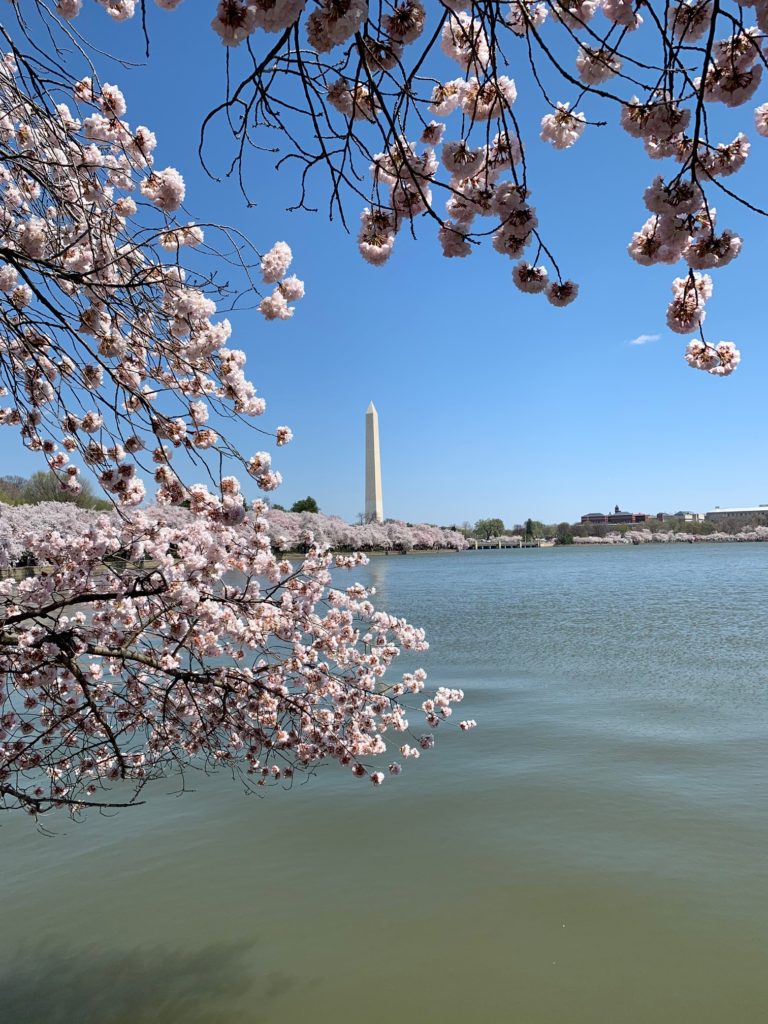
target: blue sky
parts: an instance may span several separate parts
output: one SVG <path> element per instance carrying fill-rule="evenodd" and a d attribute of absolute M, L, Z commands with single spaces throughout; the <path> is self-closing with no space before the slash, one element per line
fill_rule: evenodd
<path fill-rule="evenodd" d="M 532 196 L 546 240 L 554 247 L 563 271 L 580 282 L 580 299 L 565 310 L 554 309 L 542 297 L 523 295 L 511 283 L 511 262 L 485 245 L 466 260 L 445 260 L 429 222 L 418 222 L 416 244 L 403 231 L 388 266 L 373 269 L 360 260 L 355 242 L 360 201 L 349 198 L 350 236 L 320 213 L 285 212 L 298 193 L 291 173 L 274 174 L 272 157 L 250 164 L 249 184 L 260 205 L 248 211 L 233 182 L 211 183 L 197 161 L 200 118 L 223 93 L 224 51 L 207 27 L 213 4 L 189 3 L 170 16 L 149 5 L 153 52 L 149 66 L 130 70 L 101 65 L 102 79 L 119 82 L 128 100 L 128 121 L 148 124 L 158 135 L 157 165 L 177 165 L 187 180 L 187 207 L 193 219 L 237 224 L 263 251 L 277 238 L 290 242 L 295 254 L 294 271 L 306 281 L 307 294 L 289 323 L 266 323 L 255 311 L 236 315 L 234 343 L 248 353 L 251 377 L 267 401 L 269 424 L 290 424 L 296 437 L 274 460 L 286 480 L 274 499 L 285 504 L 311 493 L 324 511 L 353 519 L 363 506 L 364 413 L 372 399 L 380 414 L 385 515 L 446 524 L 496 515 L 513 524 L 529 516 L 550 522 L 614 506 L 649 512 L 768 502 L 764 465 L 765 315 L 754 296 L 762 296 L 766 251 L 766 223 L 718 201 L 720 225 L 745 230 L 744 252 L 732 266 L 714 274 L 715 289 L 706 324 L 709 338 L 736 341 L 743 365 L 726 381 L 689 369 L 681 357 L 687 338 L 669 333 L 664 316 L 676 268 L 642 268 L 627 257 L 626 244 L 647 217 L 641 192 L 662 167 L 647 160 L 639 143 L 613 127 L 588 130 L 572 150 L 558 154 L 534 138 L 544 108 L 521 74 L 519 106 L 527 136 Z M 116 26 L 95 10 L 77 23 L 85 34 L 127 57 L 141 57 L 140 25 Z M 738 114 L 754 144 L 748 168 L 729 182 L 759 200 L 768 144 L 751 130 L 751 105 Z M 30 472 L 38 464 L 9 445 L 0 459 L 1 472 Z M 328 203 L 319 180 L 313 197 L 322 210 Z M 222 134 L 220 168 L 232 151 Z M 639 345 L 630 342 L 643 335 L 660 337 Z M 264 446 L 242 437 L 245 449 Z"/>

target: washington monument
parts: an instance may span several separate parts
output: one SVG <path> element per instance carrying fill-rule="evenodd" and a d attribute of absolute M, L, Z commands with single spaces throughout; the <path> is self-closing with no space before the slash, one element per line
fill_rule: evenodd
<path fill-rule="evenodd" d="M 383 521 L 383 509 L 379 436 L 378 413 L 372 401 L 366 412 L 366 467 L 365 490 L 365 518 L 366 522 L 377 521 Z"/>

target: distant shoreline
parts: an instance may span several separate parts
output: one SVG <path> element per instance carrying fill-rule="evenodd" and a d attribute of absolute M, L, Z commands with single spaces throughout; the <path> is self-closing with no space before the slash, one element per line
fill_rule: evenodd
<path fill-rule="evenodd" d="M 605 548 L 662 547 L 705 544 L 763 544 L 768 538 L 744 538 L 734 534 L 729 540 L 722 537 L 711 539 L 706 535 L 664 541 L 585 541 L 568 544 L 545 544 L 540 547 L 511 545 L 458 549 L 453 548 L 413 549 L 409 551 L 378 549 L 359 552 L 367 557 L 379 558 L 384 557 L 455 555 L 467 553 L 532 550 L 592 549 Z M 0 568 L 0 580 L 12 578 L 18 581 L 53 571 L 50 565 L 32 566 L 19 566 Z M 102 565 L 102 571 L 113 573 L 117 570 L 129 568 L 135 570 L 150 569 L 158 564 L 153 560 L 145 560 L 140 563 L 116 560 Z M 277 557 L 292 560 L 302 560 L 307 557 L 306 553 L 293 551 L 289 552 L 274 552 Z M 344 550 L 330 551 L 330 555 L 349 555 L 355 552 Z"/>
<path fill-rule="evenodd" d="M 0 568 L 0 580 L 12 578 L 18 581 L 53 572 L 53 566 L 47 564 L 31 566 L 15 566 Z M 459 554 L 459 550 L 452 548 L 443 548 L 439 549 L 413 549 L 409 551 L 400 551 L 381 549 L 360 552 L 367 557 L 389 557 L 449 554 Z M 148 559 L 141 562 L 133 562 L 116 559 L 101 566 L 101 572 L 112 573 L 123 569 L 142 570 L 151 569 L 157 566 L 157 561 Z M 275 557 L 301 561 L 307 557 L 307 553 L 297 552 L 282 552 L 274 551 Z M 355 553 L 351 550 L 331 550 L 331 555 L 350 555 Z"/>
<path fill-rule="evenodd" d="M 459 554 L 464 552 L 457 549 L 448 547 L 431 549 L 424 548 L 412 549 L 408 551 L 385 549 L 363 550 L 358 552 L 368 557 L 391 557 L 448 554 Z M 295 552 L 275 552 L 278 556 L 292 559 L 305 558 L 307 554 Z M 331 549 L 331 555 L 350 555 L 356 552 L 351 549 Z"/>

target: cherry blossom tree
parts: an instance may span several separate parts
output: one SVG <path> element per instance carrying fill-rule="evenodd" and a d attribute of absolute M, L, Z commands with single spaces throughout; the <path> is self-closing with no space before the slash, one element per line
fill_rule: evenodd
<path fill-rule="evenodd" d="M 768 136 L 768 102 L 757 102 L 766 56 L 768 0 L 385 0 L 373 5 L 361 0 L 212 0 L 196 4 L 204 31 L 210 14 L 212 30 L 227 50 L 229 92 L 203 120 L 203 155 L 207 129 L 222 118 L 231 126 L 243 189 L 249 192 L 248 155 L 265 133 L 282 140 L 279 166 L 297 168 L 300 208 L 315 203 L 312 178 L 325 175 L 329 212 L 345 221 L 351 203 L 360 213 L 359 247 L 364 260 L 379 266 L 391 257 L 400 231 L 415 231 L 418 219 L 432 225 L 448 258 L 467 258 L 486 237 L 501 256 L 511 259 L 513 284 L 524 293 L 542 294 L 557 307 L 575 300 L 579 285 L 566 277 L 545 237 L 545 216 L 529 174 L 520 104 L 537 112 L 540 140 L 557 150 L 567 150 L 589 133 L 619 124 L 658 165 L 644 193 L 645 219 L 628 243 L 629 255 L 641 265 L 679 265 L 666 318 L 671 331 L 694 336 L 684 352 L 689 365 L 717 376 L 729 376 L 741 360 L 733 341 L 709 342 L 702 328 L 714 284 L 710 272 L 737 259 L 743 239 L 718 220 L 715 203 L 740 204 L 765 217 L 758 202 L 735 191 L 730 182 L 751 154 L 751 136 Z M 148 0 L 94 0 L 117 22 L 141 12 L 151 33 L 182 0 L 155 0 L 157 20 L 150 18 Z M 83 10 L 83 0 L 58 0 L 57 17 L 72 23 Z M 33 0 L 38 11 L 49 11 L 43 0 Z"/>
<path fill-rule="evenodd" d="M 284 523 L 287 540 L 310 548 L 298 565 L 283 557 L 261 501 L 248 509 L 237 474 L 248 474 L 265 493 L 281 483 L 269 450 L 292 440 L 288 426 L 262 430 L 270 438 L 242 454 L 231 441 L 233 419 L 251 421 L 254 438 L 266 405 L 246 373 L 243 350 L 231 346 L 226 304 L 250 295 L 266 320 L 285 321 L 305 292 L 286 241 L 261 252 L 239 233 L 188 217 L 184 178 L 177 168 L 155 164 L 156 138 L 150 127 L 130 125 L 122 89 L 99 78 L 97 55 L 77 28 L 86 4 L 120 23 L 139 15 L 148 38 L 167 27 L 183 0 L 8 0 L 0 75 L 0 384 L 4 392 L 0 420 L 74 494 L 86 465 L 121 512 L 86 525 L 53 524 L 23 539 L 31 558 L 48 569 L 26 580 L 4 579 L 0 633 L 0 806 L 32 812 L 136 802 L 149 779 L 224 764 L 250 785 L 285 780 L 330 758 L 380 785 L 389 735 L 405 760 L 432 746 L 432 731 L 412 734 L 404 702 L 424 689 L 423 672 L 387 675 L 399 649 L 424 650 L 421 631 L 373 607 L 363 587 L 339 587 L 331 570 L 359 564 L 358 556 L 330 556 L 333 528 L 325 522 Z M 768 0 L 514 0 L 510 3 L 422 0 L 195 0 L 195 10 L 226 49 L 228 93 L 200 118 L 204 161 L 209 128 L 221 120 L 232 129 L 235 168 L 246 194 L 250 189 L 249 158 L 266 133 L 279 140 L 279 166 L 296 171 L 299 208 L 322 196 L 331 217 L 360 216 L 358 243 L 362 258 L 377 266 L 391 258 L 400 232 L 432 227 L 447 258 L 468 258 L 484 240 L 511 263 L 512 286 L 563 307 L 575 300 L 579 289 L 546 239 L 546 200 L 529 176 L 527 153 L 538 142 L 562 151 L 613 123 L 632 136 L 658 166 L 642 198 L 647 212 L 627 248 L 637 263 L 677 266 L 666 318 L 671 329 L 689 336 L 688 364 L 716 376 L 729 376 L 741 359 L 734 342 L 708 340 L 703 327 L 715 270 L 739 257 L 743 239 L 718 220 L 715 201 L 765 215 L 759 204 L 730 184 L 750 155 L 752 137 L 768 136 L 768 104 L 758 96 L 766 55 Z M 362 528 L 366 547 L 430 546 L 439 542 L 434 528 L 371 523 Z M 418 710 L 431 730 L 448 717 L 462 692 L 439 687 Z M 520 102 L 536 112 L 539 140 L 525 137 Z M 147 475 L 155 478 L 157 507 L 144 508 Z"/>
<path fill-rule="evenodd" d="M 232 296 L 216 272 L 221 266 L 239 272 L 238 298 L 268 286 L 257 307 L 266 320 L 287 320 L 305 285 L 288 273 L 293 252 L 282 240 L 261 255 L 239 233 L 185 219 L 185 180 L 176 168 L 155 166 L 156 135 L 146 126 L 131 127 L 121 89 L 90 75 L 75 80 L 40 48 L 26 50 L 3 28 L 6 51 L 0 66 L 0 362 L 3 401 L 0 422 L 44 462 L 66 491 L 77 494 L 81 464 L 91 468 L 119 511 L 87 520 L 64 504 L 36 532 L 29 522 L 21 544 L 43 571 L 21 581 L 7 573 L 0 583 L 0 805 L 39 815 L 54 808 L 118 807 L 137 802 L 147 782 L 169 773 L 226 767 L 250 786 L 284 781 L 331 758 L 379 786 L 386 776 L 377 766 L 387 751 L 384 734 L 395 735 L 395 758 L 382 762 L 391 774 L 433 744 L 432 730 L 449 717 L 462 692 L 440 687 L 416 709 L 428 732 L 412 732 L 404 701 L 422 692 L 426 675 L 420 670 L 393 679 L 385 674 L 401 650 L 424 651 L 424 632 L 373 607 L 363 586 L 340 587 L 331 572 L 360 565 L 362 555 L 332 556 L 321 538 L 302 528 L 309 554 L 295 565 L 273 550 L 264 502 L 245 503 L 236 471 L 248 474 L 265 493 L 281 483 L 268 451 L 240 452 L 230 440 L 229 423 L 261 417 L 266 405 L 245 373 L 245 354 L 229 345 L 231 326 L 216 310 Z M 141 509 L 147 473 L 154 475 L 156 507 Z M 293 437 L 288 426 L 267 432 L 278 449 Z M 14 542 L 0 545 L 0 566 L 14 563 Z M 78 12 L 76 4 L 58 4 L 61 16 Z M 31 42 L 24 23 L 19 39 Z"/>
<path fill-rule="evenodd" d="M 385 774 L 367 767 L 387 752 L 384 733 L 411 736 L 402 697 L 421 693 L 426 675 L 420 670 L 388 682 L 383 677 L 400 650 L 424 651 L 424 632 L 373 608 L 365 589 L 355 584 L 339 590 L 332 584 L 330 555 L 316 547 L 298 567 L 272 553 L 263 503 L 256 503 L 252 520 L 233 524 L 221 516 L 199 515 L 179 528 L 159 515 L 137 511 L 124 519 L 102 516 L 76 533 L 54 530 L 25 538 L 25 545 L 48 571 L 20 582 L 10 578 L 0 582 L 3 607 L 0 660 L 4 677 L 0 723 L 0 790 L 5 808 L 25 808 L 36 815 L 53 807 L 121 806 L 135 802 L 146 783 L 165 774 L 226 766 L 254 786 L 285 779 L 330 757 L 379 785 Z M 429 729 L 412 743 L 394 740 L 402 758 L 412 758 L 433 745 L 432 731 L 450 714 L 462 691 L 441 687 L 420 705 Z M 131 572 L 109 566 L 108 557 L 118 552 L 151 566 Z M 336 556 L 336 567 L 360 565 L 363 556 Z M 233 477 L 223 488 L 231 500 L 237 493 Z M 400 774 L 401 762 L 389 761 L 389 773 Z"/>

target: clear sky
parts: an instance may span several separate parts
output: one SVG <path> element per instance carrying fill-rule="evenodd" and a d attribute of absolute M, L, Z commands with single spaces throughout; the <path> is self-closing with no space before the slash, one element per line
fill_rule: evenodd
<path fill-rule="evenodd" d="M 201 117 L 224 92 L 224 51 L 207 27 L 213 5 L 194 2 L 169 15 L 149 4 L 153 51 L 149 66 L 132 70 L 101 64 L 102 79 L 119 82 L 128 100 L 128 121 L 147 124 L 158 134 L 157 166 L 176 165 L 187 180 L 187 207 L 194 220 L 234 223 L 263 250 L 282 238 L 295 250 L 294 271 L 306 281 L 307 294 L 289 323 L 266 323 L 255 311 L 235 315 L 233 344 L 247 350 L 251 377 L 267 400 L 269 425 L 290 424 L 296 436 L 274 459 L 286 482 L 273 499 L 285 504 L 311 493 L 324 511 L 353 519 L 363 506 L 364 414 L 371 399 L 379 411 L 386 516 L 447 524 L 496 515 L 513 524 L 531 516 L 551 523 L 614 507 L 651 512 L 768 502 L 764 457 L 766 372 L 765 313 L 766 222 L 718 202 L 720 225 L 745 231 L 744 253 L 729 267 L 713 274 L 715 289 L 706 324 L 711 340 L 734 340 L 742 352 L 742 366 L 725 381 L 687 368 L 682 355 L 687 338 L 669 333 L 664 316 L 676 268 L 641 268 L 626 255 L 626 244 L 647 217 L 641 191 L 663 167 L 646 159 L 641 144 L 614 127 L 588 129 L 573 149 L 559 154 L 534 138 L 544 107 L 521 80 L 518 103 L 529 142 L 530 180 L 542 230 L 566 274 L 580 282 L 580 298 L 567 309 L 554 309 L 542 297 L 520 294 L 511 282 L 512 263 L 485 244 L 467 260 L 445 260 L 430 222 L 418 222 L 416 244 L 402 231 L 388 266 L 373 269 L 359 258 L 355 241 L 360 201 L 349 198 L 351 236 L 321 213 L 285 212 L 298 193 L 291 171 L 274 174 L 272 156 L 250 165 L 247 181 L 260 205 L 248 211 L 233 182 L 212 183 L 200 169 L 196 147 Z M 83 33 L 127 57 L 140 59 L 139 24 L 115 26 L 97 10 L 77 22 Z M 752 131 L 751 105 L 738 113 L 754 145 L 748 167 L 729 183 L 760 199 L 768 144 Z M 3 472 L 31 472 L 38 463 L 8 444 L 0 462 Z M 223 134 L 213 162 L 225 169 L 232 144 Z M 326 184 L 317 179 L 311 200 L 327 208 Z M 241 438 L 245 450 L 264 446 Z"/>

